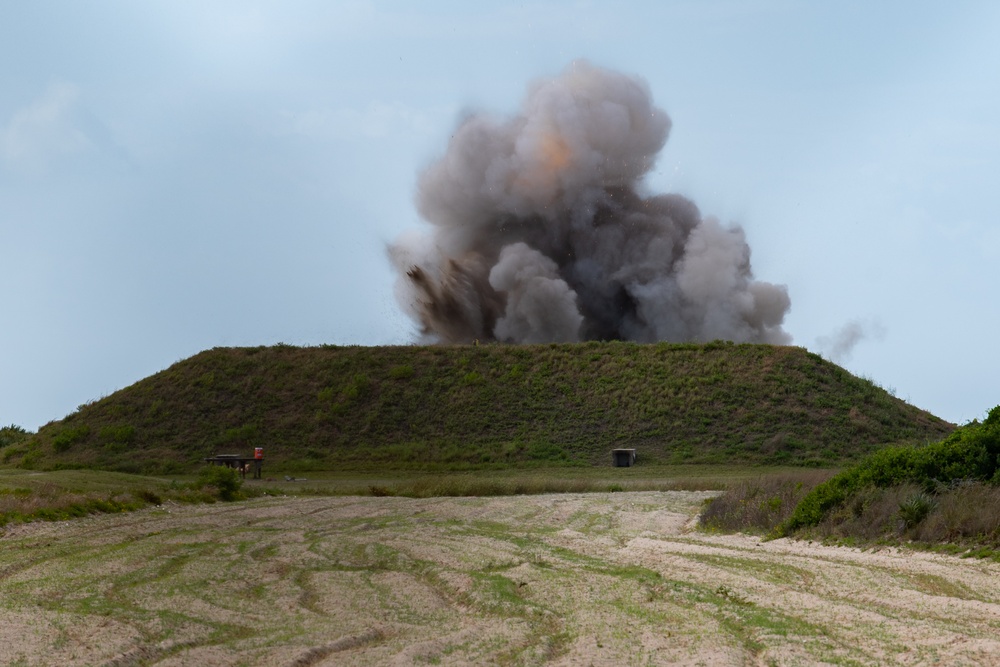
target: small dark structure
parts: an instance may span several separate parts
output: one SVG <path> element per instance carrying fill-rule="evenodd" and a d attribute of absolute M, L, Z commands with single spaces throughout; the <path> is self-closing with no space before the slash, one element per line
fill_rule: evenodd
<path fill-rule="evenodd" d="M 220 465 L 236 469 L 240 474 L 242 478 L 245 478 L 247 473 L 252 470 L 254 479 L 261 479 L 262 475 L 262 468 L 263 456 L 244 457 L 237 454 L 219 454 L 212 457 L 205 458 L 204 461 L 212 465 Z"/>
<path fill-rule="evenodd" d="M 636 458 L 636 449 L 615 449 L 611 451 L 612 457 L 612 463 L 613 467 L 630 467 L 635 464 Z"/>

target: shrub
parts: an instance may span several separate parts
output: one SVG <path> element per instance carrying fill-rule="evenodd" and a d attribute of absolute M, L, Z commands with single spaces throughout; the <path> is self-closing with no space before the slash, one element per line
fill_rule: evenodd
<path fill-rule="evenodd" d="M 52 442 L 54 451 L 59 452 L 67 451 L 73 444 L 82 440 L 88 436 L 90 432 L 90 427 L 84 424 L 79 426 L 65 428 L 58 432 L 53 438 Z"/>
<path fill-rule="evenodd" d="M 36 468 L 41 460 L 42 456 L 41 451 L 33 450 L 24 455 L 20 462 L 19 467 L 25 469 L 32 470 Z"/>
<path fill-rule="evenodd" d="M 818 525 L 831 511 L 847 502 L 849 498 L 867 488 L 885 489 L 906 484 L 914 484 L 927 493 L 947 487 L 957 480 L 977 480 L 1000 484 L 1000 406 L 996 406 L 982 424 L 974 422 L 959 429 L 940 442 L 916 447 L 892 447 L 878 451 L 817 487 L 800 502 L 790 518 L 778 528 L 778 534 L 784 535 L 801 528 Z"/>
<path fill-rule="evenodd" d="M 17 456 L 23 455 L 26 451 L 25 447 L 17 446 L 13 446 L 5 449 L 0 459 L 3 463 L 7 463 Z"/>
<path fill-rule="evenodd" d="M 134 492 L 135 496 L 144 502 L 155 505 L 161 505 L 163 502 L 161 495 L 150 489 L 140 489 Z"/>
<path fill-rule="evenodd" d="M 135 430 L 133 426 L 126 424 L 120 424 L 106 426 L 101 428 L 99 434 L 100 439 L 105 443 L 114 443 L 127 444 L 131 443 L 134 438 Z"/>
<path fill-rule="evenodd" d="M 415 374 L 412 365 L 407 364 L 392 367 L 389 373 L 391 378 L 396 379 L 406 379 L 411 377 Z"/>
<path fill-rule="evenodd" d="M 920 524 L 937 505 L 936 499 L 921 490 L 910 494 L 903 500 L 898 503 L 899 508 L 898 512 L 904 527 L 908 529 L 913 528 Z"/>
<path fill-rule="evenodd" d="M 27 430 L 17 425 L 11 424 L 11 425 L 0 428 L 0 448 L 19 443 L 27 439 L 32 435 Z"/>
<path fill-rule="evenodd" d="M 885 489 L 873 487 L 867 487 L 854 494 L 843 504 L 832 510 L 816 528 L 817 534 L 822 537 L 849 538 L 867 541 L 885 538 L 893 538 L 901 536 L 907 529 L 906 521 L 902 516 L 900 510 L 907 500 L 922 492 L 919 486 L 908 484 Z"/>
<path fill-rule="evenodd" d="M 236 469 L 225 466 L 212 465 L 201 470 L 198 476 L 198 486 L 203 487 L 209 487 L 215 489 L 219 498 L 224 501 L 232 501 L 241 498 L 239 491 L 243 483 Z"/>

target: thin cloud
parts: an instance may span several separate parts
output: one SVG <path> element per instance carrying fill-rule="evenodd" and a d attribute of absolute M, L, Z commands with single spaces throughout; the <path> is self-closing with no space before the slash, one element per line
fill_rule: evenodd
<path fill-rule="evenodd" d="M 39 98 L 15 112 L 6 124 L 0 127 L 0 167 L 15 172 L 38 175 L 49 171 L 82 155 L 104 155 L 121 164 L 136 167 L 129 153 L 115 138 L 111 129 L 81 102 L 81 88 L 74 83 L 58 82 L 50 85 Z"/>
<path fill-rule="evenodd" d="M 33 172 L 43 170 L 50 164 L 66 156 L 84 151 L 92 144 L 86 134 L 75 122 L 76 111 L 79 101 L 79 88 L 73 83 L 52 83 L 41 97 L 16 112 L 0 132 L 0 155 L 8 168 Z"/>

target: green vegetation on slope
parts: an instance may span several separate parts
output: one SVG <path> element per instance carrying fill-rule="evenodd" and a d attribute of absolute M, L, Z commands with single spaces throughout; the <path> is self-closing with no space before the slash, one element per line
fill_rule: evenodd
<path fill-rule="evenodd" d="M 0 427 L 0 449 L 9 445 L 18 444 L 29 440 L 32 434 L 25 429 L 12 423 L 11 425 Z"/>
<path fill-rule="evenodd" d="M 606 465 L 611 447 L 636 447 L 640 463 L 755 463 L 830 466 L 853 460 L 888 443 L 939 439 L 954 427 L 801 348 L 716 343 L 700 344 L 591 343 L 584 344 L 299 348 L 288 346 L 213 349 L 192 357 L 44 427 L 28 441 L 0 449 L 0 463 L 38 468 L 89 467 L 128 472 L 166 473 L 191 471 L 203 457 L 219 453 L 248 453 L 263 446 L 269 469 L 301 470 L 386 468 L 441 469 L 535 465 Z"/>
<path fill-rule="evenodd" d="M 914 485 L 919 493 L 930 494 L 947 489 L 961 482 L 986 482 L 995 486 L 1000 485 L 1000 405 L 991 410 L 987 419 L 982 423 L 973 423 L 957 430 L 942 441 L 920 447 L 892 447 L 875 452 L 857 464 L 816 487 L 799 502 L 794 512 L 781 528 L 781 532 L 786 534 L 800 528 L 817 525 L 834 509 L 842 506 L 851 498 L 872 489 L 886 489 L 903 485 Z M 903 523 L 917 523 L 926 516 L 926 512 L 915 522 L 907 520 L 904 507 Z M 925 508 L 929 511 L 933 500 L 928 494 Z"/>
<path fill-rule="evenodd" d="M 737 482 L 708 504 L 699 521 L 708 530 L 749 531 L 779 536 L 796 535 L 848 541 L 852 543 L 910 543 L 1000 559 L 1000 419 L 1000 406 L 992 409 L 984 423 L 974 422 L 962 427 L 939 442 L 924 445 L 888 447 L 875 452 L 834 476 L 829 472 L 775 476 Z"/>

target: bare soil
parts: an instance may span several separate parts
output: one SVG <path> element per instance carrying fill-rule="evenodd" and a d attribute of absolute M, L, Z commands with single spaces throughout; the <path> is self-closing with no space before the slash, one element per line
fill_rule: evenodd
<path fill-rule="evenodd" d="M 740 535 L 707 535 L 694 529 L 694 519 L 708 492 L 630 492 L 485 498 L 411 499 L 390 497 L 278 498 L 203 506 L 169 506 L 130 514 L 8 527 L 0 539 L 0 665 L 176 666 L 493 664 L 614 665 L 1000 664 L 1000 564 L 897 549 L 870 551 Z"/>

